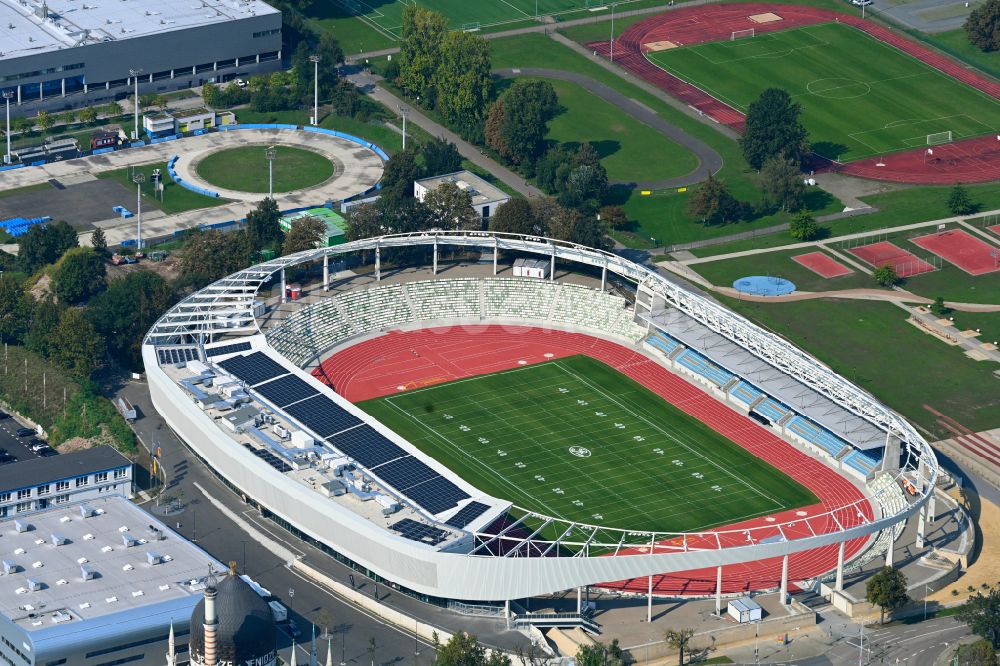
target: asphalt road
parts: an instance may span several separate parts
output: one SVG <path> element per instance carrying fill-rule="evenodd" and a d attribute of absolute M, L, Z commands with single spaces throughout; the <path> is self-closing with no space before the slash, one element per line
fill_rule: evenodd
<path fill-rule="evenodd" d="M 19 428 L 26 427 L 30 427 L 17 421 L 13 416 L 0 421 L 0 449 L 5 449 L 8 454 L 16 457 L 20 462 L 29 460 L 40 457 L 28 449 L 28 444 L 32 437 L 17 437 L 16 432 Z"/>

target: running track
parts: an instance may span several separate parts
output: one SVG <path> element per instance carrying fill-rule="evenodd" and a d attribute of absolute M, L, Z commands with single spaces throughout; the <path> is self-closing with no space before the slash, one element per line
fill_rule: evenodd
<path fill-rule="evenodd" d="M 650 17 L 629 27 L 614 43 L 614 61 L 625 69 L 659 87 L 701 113 L 739 132 L 744 128 L 744 114 L 654 65 L 644 56 L 643 45 L 654 41 L 670 41 L 682 46 L 729 39 L 733 31 L 752 28 L 759 33 L 782 30 L 819 23 L 838 22 L 850 25 L 940 71 L 996 99 L 1000 99 L 1000 84 L 979 75 L 947 57 L 887 28 L 857 17 L 820 8 L 762 3 L 738 3 L 681 8 Z M 821 167 L 851 175 L 873 179 L 926 184 L 953 184 L 959 182 L 985 182 L 1000 179 L 1000 141 L 991 135 L 934 147 L 934 157 L 928 159 L 923 148 L 898 152 L 887 156 L 869 158 L 843 164 L 824 162 Z M 748 16 L 768 12 L 778 14 L 784 20 L 768 23 L 753 23 Z M 607 58 L 610 54 L 610 42 L 588 43 L 589 48 Z"/>
<path fill-rule="evenodd" d="M 843 507 L 864 497 L 858 489 L 843 477 L 639 353 L 612 342 L 577 333 L 525 327 L 484 325 L 396 331 L 362 342 L 334 354 L 313 371 L 314 375 L 333 386 L 341 395 L 354 402 L 440 382 L 517 367 L 522 361 L 529 364 L 581 353 L 608 364 L 642 384 L 812 490 L 820 500 L 819 504 L 735 524 L 729 528 L 764 526 Z M 723 592 L 728 593 L 777 587 L 780 583 L 781 558 L 728 566 L 723 569 Z M 713 595 L 716 576 L 715 568 L 654 576 L 654 591 L 663 594 Z M 797 581 L 815 577 L 836 567 L 837 545 L 833 545 L 790 556 L 789 581 Z M 605 587 L 640 592 L 647 591 L 647 578 L 609 583 Z M 836 516 L 847 527 L 860 523 L 856 510 L 841 509 Z M 864 538 L 847 542 L 846 558 L 857 554 L 866 543 Z M 725 545 L 746 544 L 746 536 L 742 532 L 724 539 Z M 784 528 L 791 537 L 808 533 L 805 524 Z M 824 531 L 836 531 L 835 521 L 827 517 Z M 862 507 L 867 520 L 872 517 L 871 507 L 866 502 Z M 709 547 L 708 542 L 700 544 L 692 538 L 688 545 Z M 772 534 L 761 531 L 758 538 L 769 538 Z M 818 521 L 811 526 L 821 532 Z"/>

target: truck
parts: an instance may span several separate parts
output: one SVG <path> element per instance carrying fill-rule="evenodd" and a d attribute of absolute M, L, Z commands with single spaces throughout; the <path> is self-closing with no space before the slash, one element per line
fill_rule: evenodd
<path fill-rule="evenodd" d="M 268 605 L 270 609 L 275 623 L 280 623 L 285 622 L 288 618 L 288 614 L 287 610 L 283 605 L 276 601 L 269 601 Z"/>
<path fill-rule="evenodd" d="M 130 423 L 134 422 L 137 417 L 136 409 L 130 402 L 128 399 L 123 396 L 116 399 L 115 404 L 123 418 Z"/>

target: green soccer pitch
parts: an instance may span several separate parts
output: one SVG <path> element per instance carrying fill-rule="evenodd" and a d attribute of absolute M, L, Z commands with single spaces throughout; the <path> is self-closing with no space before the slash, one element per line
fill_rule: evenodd
<path fill-rule="evenodd" d="M 360 407 L 479 489 L 528 510 L 582 523 L 640 531 L 690 532 L 815 503 L 818 499 L 807 489 L 626 376 L 590 357 L 575 356 L 507 371 L 460 380 L 359 403 Z"/>
<path fill-rule="evenodd" d="M 803 107 L 803 120 L 815 152 L 825 157 L 846 161 L 927 145 L 927 135 L 951 130 L 953 140 L 994 133 L 1000 125 L 1000 102 L 845 24 L 829 23 L 646 54 L 652 63 L 744 112 L 766 87 L 785 88 Z"/>

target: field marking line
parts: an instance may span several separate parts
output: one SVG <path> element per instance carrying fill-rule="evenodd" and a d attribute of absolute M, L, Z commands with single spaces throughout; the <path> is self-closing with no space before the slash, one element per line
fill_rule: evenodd
<path fill-rule="evenodd" d="M 534 18 L 534 16 L 522 10 L 518 7 L 510 3 L 505 0 L 500 0 L 500 2 L 510 7 L 522 15 L 526 18 Z"/>

